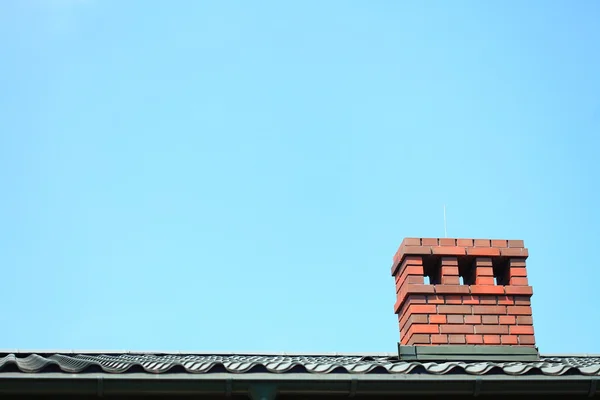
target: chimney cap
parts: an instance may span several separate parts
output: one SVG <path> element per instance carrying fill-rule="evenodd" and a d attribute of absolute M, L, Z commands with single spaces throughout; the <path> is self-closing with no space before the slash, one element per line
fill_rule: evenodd
<path fill-rule="evenodd" d="M 490 239 L 472 239 L 450 238 L 405 238 L 402 242 L 393 258 L 393 262 L 391 272 L 393 276 L 404 260 L 410 256 L 445 256 L 458 257 L 462 256 L 479 257 L 501 257 L 520 258 L 524 259 L 528 258 L 528 249 L 524 247 L 524 240 Z"/>

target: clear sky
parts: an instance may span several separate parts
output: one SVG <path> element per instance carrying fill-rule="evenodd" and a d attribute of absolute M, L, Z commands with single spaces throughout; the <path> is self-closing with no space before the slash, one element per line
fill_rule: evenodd
<path fill-rule="evenodd" d="M 292 2 L 25 0 L 0 2 L 0 258 L 3 305 L 0 314 L 0 348 L 252 351 L 394 351 L 398 338 L 394 284 L 389 274 L 392 257 L 404 236 L 443 237 L 443 204 L 447 204 L 449 236 L 524 239 L 531 255 L 528 264 L 537 341 L 542 353 L 600 352 L 599 166 L 600 130 L 600 2 L 594 1 L 312 1 Z"/>

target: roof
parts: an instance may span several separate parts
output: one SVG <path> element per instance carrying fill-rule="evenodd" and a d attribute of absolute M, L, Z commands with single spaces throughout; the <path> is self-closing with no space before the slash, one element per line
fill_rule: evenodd
<path fill-rule="evenodd" d="M 276 374 L 297 373 L 325 374 L 338 373 L 361 374 L 424 374 L 439 375 L 461 373 L 471 375 L 502 374 L 514 376 L 529 374 L 534 375 L 558 376 L 568 374 L 577 374 L 587 376 L 600 376 L 600 356 L 560 356 L 542 357 L 538 362 L 412 362 L 400 361 L 397 355 L 390 353 L 309 355 L 263 354 L 169 354 L 136 353 L 74 354 L 63 352 L 51 354 L 38 353 L 24 354 L 6 354 L 0 357 L 0 376 L 6 371 L 27 373 L 62 372 L 71 374 L 77 373 L 101 372 L 111 374 L 125 374 L 134 372 L 153 374 L 208 374 L 216 372 L 226 372 L 234 374 L 261 372 Z"/>
<path fill-rule="evenodd" d="M 313 354 L 249 354 L 217 353 L 195 354 L 190 353 L 78 352 L 0 352 L 0 392 L 22 393 L 45 388 L 42 382 L 49 382 L 46 390 L 81 391 L 111 393 L 131 393 L 125 383 L 135 381 L 138 389 L 140 380 L 150 385 L 168 385 L 168 391 L 211 390 L 233 393 L 248 392 L 256 382 L 276 382 L 278 390 L 302 390 L 309 386 L 320 393 L 330 391 L 366 391 L 368 395 L 382 389 L 391 394 L 406 391 L 436 393 L 437 388 L 445 393 L 453 392 L 460 393 L 489 390 L 495 393 L 513 393 L 533 390 L 537 393 L 562 391 L 570 394 L 595 395 L 600 379 L 600 356 L 582 355 L 542 356 L 539 361 L 525 362 L 433 362 L 401 361 L 395 353 Z M 33 386 L 25 383 L 33 379 L 37 382 Z M 152 391 L 161 391 L 160 387 L 153 387 Z M 173 380 L 181 383 L 173 385 Z"/>

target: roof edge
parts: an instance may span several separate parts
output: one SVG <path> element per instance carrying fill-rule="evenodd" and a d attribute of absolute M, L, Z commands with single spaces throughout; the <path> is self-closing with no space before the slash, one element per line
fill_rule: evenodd
<path fill-rule="evenodd" d="M 126 355 L 217 355 L 266 356 L 297 356 L 352 357 L 398 357 L 398 352 L 300 352 L 238 351 L 158 351 L 142 350 L 138 351 L 126 350 L 96 350 L 74 349 L 0 349 L 0 354 L 61 354 L 65 355 L 74 354 L 105 355 L 117 355 L 121 354 Z M 554 357 L 563 358 L 567 358 L 572 357 L 577 358 L 596 357 L 600 358 L 600 353 L 540 353 L 540 358 L 550 358 Z"/>
<path fill-rule="evenodd" d="M 0 354 L 61 354 L 65 355 L 70 354 L 111 355 L 125 354 L 128 355 L 230 355 L 267 356 L 361 356 L 384 357 L 398 357 L 398 352 L 303 352 L 241 351 L 151 351 L 113 350 L 96 350 L 74 349 L 0 349 Z"/>

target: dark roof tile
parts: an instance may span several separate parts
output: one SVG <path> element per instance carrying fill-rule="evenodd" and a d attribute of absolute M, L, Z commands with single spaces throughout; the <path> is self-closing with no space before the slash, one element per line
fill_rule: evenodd
<path fill-rule="evenodd" d="M 0 357 L 0 378 L 3 372 L 15 372 L 15 367 L 22 373 L 33 373 L 59 371 L 78 374 L 101 371 L 108 373 L 144 372 L 150 374 L 174 373 L 203 374 L 225 370 L 230 373 L 238 374 L 258 371 L 279 374 L 304 372 L 312 374 L 328 374 L 334 372 L 345 372 L 351 374 L 403 374 L 426 373 L 432 375 L 440 375 L 460 373 L 471 375 L 481 375 L 500 372 L 509 375 L 539 374 L 549 376 L 559 376 L 573 373 L 586 376 L 600 376 L 600 357 L 590 356 L 565 356 L 543 357 L 538 362 L 413 362 L 401 361 L 396 357 L 388 355 L 284 355 L 188 354 L 84 354 L 10 353 Z"/>

